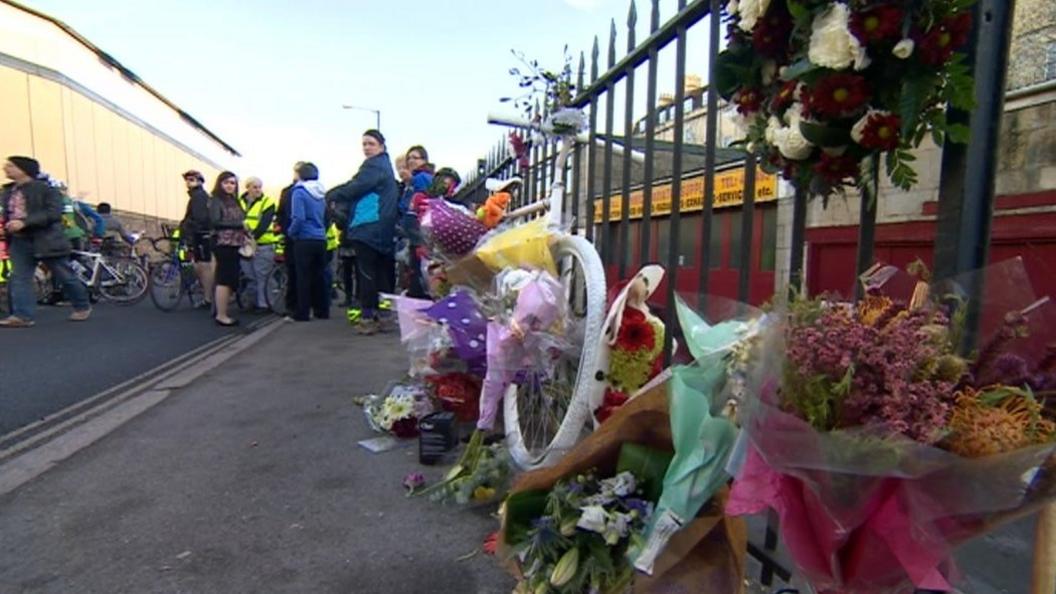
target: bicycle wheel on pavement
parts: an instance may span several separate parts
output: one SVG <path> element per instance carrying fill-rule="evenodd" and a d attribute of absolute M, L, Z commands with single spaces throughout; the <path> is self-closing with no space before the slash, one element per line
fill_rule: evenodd
<path fill-rule="evenodd" d="M 170 259 L 157 264 L 151 268 L 149 278 L 149 290 L 151 299 L 157 308 L 163 311 L 172 311 L 178 306 L 185 289 L 180 265 Z"/>
<path fill-rule="evenodd" d="M 287 277 L 285 267 L 280 265 L 273 267 L 267 276 L 266 287 L 266 298 L 268 307 L 275 313 L 279 315 L 283 315 L 287 314 L 286 303 Z"/>
<path fill-rule="evenodd" d="M 99 291 L 102 296 L 109 301 L 119 305 L 133 305 L 144 299 L 150 286 L 150 280 L 147 271 L 137 262 L 130 258 L 118 258 L 107 261 L 103 280 L 99 285 Z"/>
<path fill-rule="evenodd" d="M 509 386 L 504 396 L 504 418 L 508 450 L 515 463 L 524 470 L 553 465 L 588 432 L 592 407 L 601 400 L 601 383 L 593 380 L 598 366 L 606 302 L 605 275 L 600 259 L 593 245 L 580 236 L 563 235 L 554 245 L 554 255 L 559 267 L 570 316 L 569 327 L 578 329 L 567 337 L 575 348 L 560 357 L 549 374 L 527 373 Z"/>

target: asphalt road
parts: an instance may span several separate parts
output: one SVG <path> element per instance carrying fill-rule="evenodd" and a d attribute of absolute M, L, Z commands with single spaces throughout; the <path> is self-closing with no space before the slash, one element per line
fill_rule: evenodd
<path fill-rule="evenodd" d="M 132 307 L 120 307 L 103 303 L 97 304 L 90 320 L 84 323 L 73 323 L 65 320 L 71 310 L 67 307 L 38 307 L 36 326 L 28 329 L 0 329 L 0 436 L 40 419 L 116 385 L 229 333 L 245 331 L 240 327 L 232 329 L 215 326 L 207 311 L 193 310 L 187 306 L 170 313 L 160 312 L 148 298 Z M 242 314 L 243 323 L 259 317 Z"/>

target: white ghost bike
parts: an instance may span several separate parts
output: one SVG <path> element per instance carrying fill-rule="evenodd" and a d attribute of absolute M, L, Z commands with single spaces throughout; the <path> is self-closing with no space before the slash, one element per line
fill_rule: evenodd
<path fill-rule="evenodd" d="M 558 356 L 550 370 L 524 370 L 504 393 L 503 409 L 507 448 L 515 464 L 526 470 L 553 465 L 583 437 L 593 430 L 593 411 L 602 401 L 604 383 L 594 380 L 600 366 L 606 303 L 606 284 L 604 268 L 595 247 L 581 235 L 572 235 L 566 231 L 566 223 L 577 223 L 563 219 L 565 188 L 562 180 L 572 146 L 577 142 L 586 142 L 585 135 L 565 134 L 559 136 L 560 148 L 555 161 L 554 178 L 544 199 L 508 213 L 504 220 L 526 220 L 539 217 L 549 209 L 548 220 L 553 233 L 551 247 L 558 269 L 570 320 L 567 338 L 572 348 Z M 539 123 L 501 116 L 489 116 L 488 123 L 541 132 Z"/>

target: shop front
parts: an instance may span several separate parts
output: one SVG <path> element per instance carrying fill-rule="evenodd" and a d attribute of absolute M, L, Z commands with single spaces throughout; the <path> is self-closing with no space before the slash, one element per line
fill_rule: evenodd
<path fill-rule="evenodd" d="M 744 168 L 740 166 L 716 172 L 713 213 L 707 249 L 710 270 L 707 293 L 736 300 L 741 265 L 750 267 L 749 303 L 758 304 L 770 298 L 774 291 L 776 255 L 778 182 L 776 177 L 759 170 L 756 177 L 756 192 L 752 238 L 742 238 L 742 208 L 744 188 Z M 609 206 L 611 257 L 605 262 L 607 277 L 612 284 L 619 279 L 619 264 L 622 257 L 629 265 L 625 268 L 632 273 L 642 264 L 656 262 L 666 266 L 670 261 L 671 238 L 672 184 L 670 180 L 653 185 L 648 238 L 648 259 L 641 262 L 642 251 L 644 206 L 643 188 L 632 190 L 630 197 L 628 242 L 621 247 L 622 196 L 614 195 Z M 682 178 L 676 280 L 676 289 L 680 294 L 694 296 L 699 293 L 702 274 L 704 182 L 704 172 L 694 172 Z M 604 222 L 603 200 L 596 198 L 594 211 L 595 235 L 601 241 Z M 740 247 L 743 241 L 751 241 L 751 261 L 742 264 Z"/>

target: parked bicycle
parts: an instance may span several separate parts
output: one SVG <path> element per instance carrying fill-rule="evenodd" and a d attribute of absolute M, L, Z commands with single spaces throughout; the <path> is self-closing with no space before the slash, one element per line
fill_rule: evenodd
<path fill-rule="evenodd" d="M 120 305 L 132 305 L 141 301 L 146 295 L 149 285 L 149 277 L 147 271 L 137 262 L 130 258 L 111 257 L 97 252 L 75 250 L 71 252 L 70 267 L 78 279 L 88 290 L 90 300 L 94 302 L 101 299 Z M 34 281 L 38 300 L 45 300 L 52 294 L 54 285 L 51 273 L 42 262 L 34 272 Z"/>
<path fill-rule="evenodd" d="M 155 252 L 164 255 L 164 259 L 153 264 L 150 269 L 150 295 L 154 305 L 163 311 L 171 311 L 177 308 L 185 296 L 192 308 L 201 307 L 205 302 L 205 298 L 203 288 L 194 271 L 193 263 L 181 257 L 181 246 L 179 238 L 169 236 L 155 239 L 151 242 Z"/>

